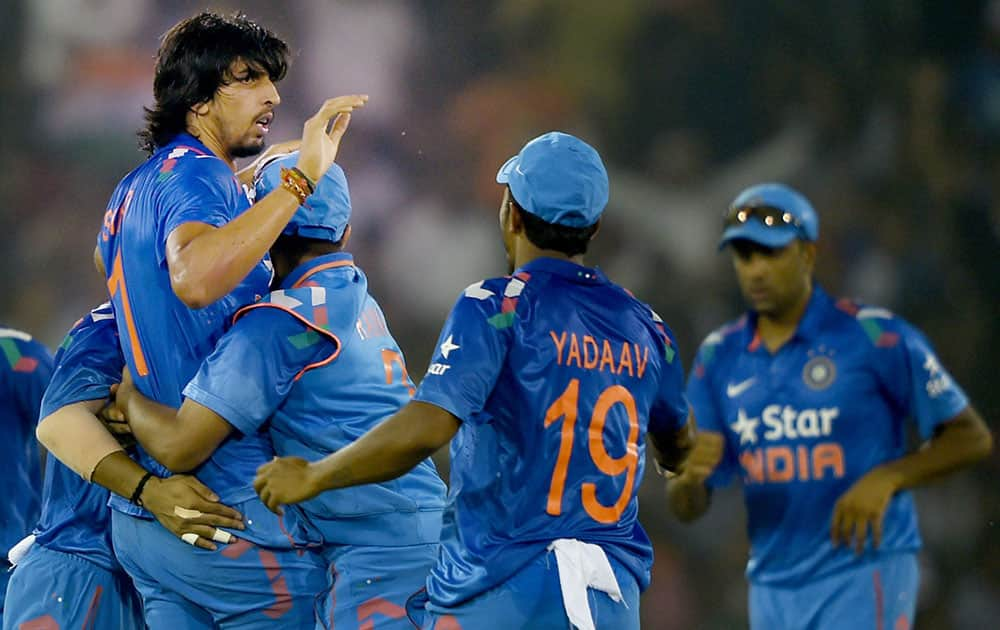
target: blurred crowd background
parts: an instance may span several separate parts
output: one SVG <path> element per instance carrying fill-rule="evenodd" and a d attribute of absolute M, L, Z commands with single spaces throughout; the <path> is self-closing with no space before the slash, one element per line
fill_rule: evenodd
<path fill-rule="evenodd" d="M 0 321 L 30 331 L 53 348 L 74 320 L 106 296 L 90 259 L 108 196 L 120 177 L 143 159 L 134 134 L 141 125 L 141 106 L 149 103 L 157 38 L 174 22 L 201 9 L 241 10 L 287 38 L 295 55 L 270 140 L 298 138 L 302 122 L 328 95 L 370 93 L 370 105 L 355 115 L 338 159 L 348 173 L 354 206 L 352 249 L 407 356 L 411 374 L 423 374 L 445 316 L 459 292 L 471 282 L 506 272 L 495 218 L 502 190 L 493 182 L 496 168 L 528 139 L 553 128 L 577 133 L 600 150 L 611 172 L 611 200 L 589 260 L 654 307 L 674 329 L 687 366 L 703 336 L 742 309 L 728 258 L 715 249 L 725 205 L 741 188 L 764 179 L 790 182 L 811 198 L 821 217 L 819 280 L 832 292 L 894 309 L 925 330 L 945 363 L 994 427 L 1000 407 L 996 370 L 1000 340 L 1000 0 L 520 0 L 463 2 L 439 0 L 315 0 L 216 2 L 133 0 L 1 0 L 0 39 L 0 236 L 8 271 L 0 277 Z M 661 480 L 649 472 L 642 493 L 642 519 L 657 548 L 653 582 L 643 601 L 644 628 L 724 629 L 746 627 L 744 512 L 738 487 L 718 494 L 708 517 L 692 526 L 681 526 L 666 513 Z M 1000 620 L 1000 467 L 995 456 L 976 470 L 917 492 L 926 542 L 917 628 L 982 629 Z"/>

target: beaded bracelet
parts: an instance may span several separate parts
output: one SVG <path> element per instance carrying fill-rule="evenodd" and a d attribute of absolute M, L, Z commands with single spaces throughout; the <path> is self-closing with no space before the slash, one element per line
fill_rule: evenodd
<path fill-rule="evenodd" d="M 302 173 L 298 168 L 281 168 L 280 173 L 283 188 L 295 195 L 298 199 L 300 205 L 304 204 L 306 200 L 314 191 L 314 186 L 309 178 Z"/>

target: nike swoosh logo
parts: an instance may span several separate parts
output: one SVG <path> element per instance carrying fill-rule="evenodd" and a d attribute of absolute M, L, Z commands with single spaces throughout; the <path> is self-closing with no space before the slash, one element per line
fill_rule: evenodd
<path fill-rule="evenodd" d="M 755 383 L 755 376 L 735 384 L 727 384 L 726 393 L 729 398 L 733 398 L 740 395 Z"/>

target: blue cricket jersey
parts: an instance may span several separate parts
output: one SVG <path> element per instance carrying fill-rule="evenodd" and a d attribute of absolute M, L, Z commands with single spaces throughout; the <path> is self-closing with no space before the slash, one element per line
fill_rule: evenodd
<path fill-rule="evenodd" d="M 271 276 L 270 260 L 264 258 L 233 292 L 203 309 L 190 309 L 176 297 L 171 287 L 166 258 L 166 245 L 169 234 L 180 225 L 194 221 L 220 227 L 251 207 L 246 193 L 227 164 L 191 135 L 181 134 L 120 181 L 111 198 L 98 243 L 107 271 L 108 283 L 124 356 L 139 391 L 157 402 L 177 408 L 182 403 L 182 390 L 214 347 L 237 309 L 266 294 Z M 197 470 L 197 476 L 225 500 L 237 503 L 254 495 L 245 480 L 255 472 L 246 462 L 269 456 L 270 447 L 264 437 L 237 436 L 224 442 L 213 457 Z M 169 472 L 139 448 L 139 464 L 164 477 Z M 111 506 L 131 514 L 144 513 L 121 497 L 113 496 Z"/>
<path fill-rule="evenodd" d="M 764 584 L 790 584 L 821 577 L 860 562 L 850 547 L 833 548 L 830 533 L 834 504 L 867 471 L 906 454 L 906 418 L 913 417 L 922 438 L 930 437 L 937 426 L 959 414 L 969 403 L 965 394 L 942 367 L 930 345 L 917 330 L 885 309 L 859 305 L 846 299 L 835 302 L 817 285 L 793 337 L 773 355 L 764 347 L 757 335 L 753 312 L 709 335 L 701 346 L 686 390 L 700 429 L 719 432 L 725 437 L 725 457 L 708 481 L 710 486 L 724 485 L 735 474 L 743 479 L 751 552 L 746 574 L 751 581 Z M 880 553 L 917 550 L 921 544 L 913 499 L 908 491 L 894 495 L 885 514 Z"/>
<path fill-rule="evenodd" d="M 277 453 L 316 461 L 350 444 L 407 403 L 413 390 L 399 346 L 390 333 L 379 305 L 369 294 L 366 277 L 348 253 L 335 253 L 315 259 L 297 268 L 283 283 L 283 287 L 243 311 L 183 394 L 216 412 L 242 433 L 251 434 L 268 425 Z M 322 543 L 385 546 L 413 545 L 438 541 L 446 488 L 429 458 L 397 480 L 326 492 L 289 510 L 291 524 L 307 539 Z"/>
<path fill-rule="evenodd" d="M 469 286 L 456 303 L 440 335 L 438 351 L 414 398 L 441 407 L 463 421 L 451 447 L 451 486 L 442 535 L 442 553 L 428 580 L 428 596 L 439 606 L 455 606 L 503 582 L 559 538 L 573 538 L 599 545 L 634 574 L 642 590 L 648 585 L 653 551 L 637 519 L 637 494 L 644 468 L 645 432 L 667 433 L 684 425 L 689 410 L 683 394 L 683 372 L 672 335 L 650 308 L 610 281 L 599 270 L 556 259 L 538 258 L 516 271 L 512 277 L 491 279 Z"/>
<path fill-rule="evenodd" d="M 0 362 L 0 388 L 4 403 L 0 408 L 0 427 L 4 433 L 0 444 L 0 497 L 4 498 L 0 506 L 0 558 L 6 558 L 6 551 L 30 532 L 39 515 L 39 498 L 42 485 L 40 458 L 35 432 L 39 416 L 39 406 L 52 372 L 52 359 L 47 349 L 28 334 L 18 330 L 0 327 L 0 347 L 4 355 Z"/>
<path fill-rule="evenodd" d="M 83 557 L 108 570 L 114 571 L 120 568 L 112 550 L 108 500 L 110 492 L 97 485 L 89 483 L 51 455 L 47 460 L 40 521 L 35 529 L 36 543 L 50 549 Z M 56 367 L 41 404 L 41 417 L 45 417 L 70 404 L 108 398 L 110 386 L 120 381 L 124 360 L 121 354 L 111 304 L 105 303 L 92 311 L 74 325 L 61 344 L 55 358 Z"/>

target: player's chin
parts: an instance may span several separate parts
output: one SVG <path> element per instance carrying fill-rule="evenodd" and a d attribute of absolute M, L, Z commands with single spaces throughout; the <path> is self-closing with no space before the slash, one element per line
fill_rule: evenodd
<path fill-rule="evenodd" d="M 266 143 L 264 135 L 248 138 L 232 148 L 232 156 L 238 158 L 252 157 L 261 153 L 265 149 Z"/>

